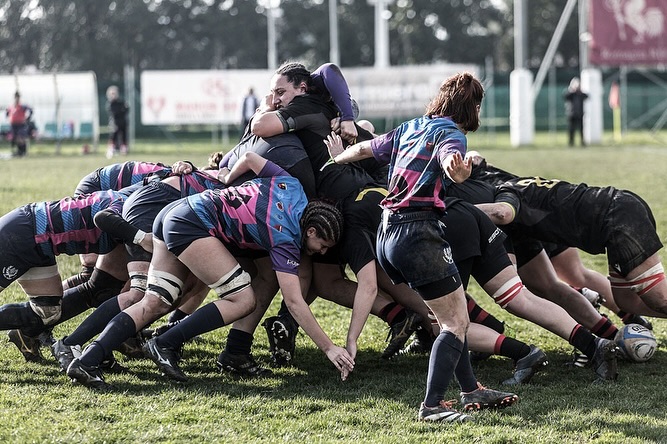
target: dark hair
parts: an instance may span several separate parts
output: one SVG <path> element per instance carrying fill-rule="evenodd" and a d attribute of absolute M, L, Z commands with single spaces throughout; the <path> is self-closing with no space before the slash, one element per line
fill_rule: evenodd
<path fill-rule="evenodd" d="M 297 62 L 285 62 L 276 70 L 275 74 L 284 76 L 294 87 L 298 87 L 301 82 L 305 82 L 308 91 L 313 88 L 313 82 L 310 71 L 302 64 Z"/>
<path fill-rule="evenodd" d="M 218 152 L 214 152 L 209 155 L 206 167 L 202 168 L 205 170 L 215 170 L 219 169 L 219 165 L 223 158 L 225 154 L 225 153 L 220 151 Z"/>
<path fill-rule="evenodd" d="M 480 125 L 479 117 L 477 107 L 481 102 L 484 96 L 484 90 L 482 84 L 470 73 L 464 72 L 455 75 L 447 79 L 442 83 L 436 96 L 427 106 L 426 111 L 426 115 L 446 117 L 451 117 L 453 121 L 466 131 L 474 131 L 478 129 Z"/>
<path fill-rule="evenodd" d="M 308 228 L 315 228 L 317 236 L 327 241 L 332 241 L 336 243 L 340 240 L 343 229 L 343 217 L 341 212 L 333 205 L 322 201 L 312 201 L 307 204 L 301 219 L 301 226 L 304 239 Z"/>

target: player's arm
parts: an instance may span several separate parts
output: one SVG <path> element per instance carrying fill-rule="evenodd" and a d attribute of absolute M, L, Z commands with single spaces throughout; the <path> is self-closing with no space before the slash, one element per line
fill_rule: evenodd
<path fill-rule="evenodd" d="M 350 146 L 345 149 L 341 138 L 342 137 L 332 132 L 324 141 L 333 160 L 336 164 L 345 164 L 368 158 L 373 157 L 370 140 L 360 142 Z"/>
<path fill-rule="evenodd" d="M 231 170 L 225 167 L 221 169 L 218 174 L 218 177 L 223 183 L 228 184 L 232 183 L 242 175 L 251 171 L 260 176 L 270 176 L 279 175 L 282 171 L 282 169 L 268 160 L 253 152 L 246 152 L 240 157 Z M 280 169 L 281 171 L 264 171 L 267 166 L 271 166 Z"/>
<path fill-rule="evenodd" d="M 475 205 L 480 209 L 497 225 L 506 225 L 512 222 L 515 218 L 520 207 L 518 197 L 513 193 L 509 192 L 502 192 L 497 195 L 494 203 L 488 203 Z"/>
<path fill-rule="evenodd" d="M 125 220 L 119 213 L 110 207 L 95 214 L 93 221 L 98 228 L 112 235 L 114 238 L 122 240 L 125 244 L 134 244 L 139 246 L 148 252 L 152 252 L 152 233 L 145 232 L 137 228 Z"/>
<path fill-rule="evenodd" d="M 353 358 L 356 357 L 357 349 L 357 342 L 370 313 L 378 291 L 377 280 L 377 272 L 374 259 L 360 269 L 356 275 L 357 279 L 357 289 L 355 293 L 352 310 L 352 314 L 348 331 L 346 345 L 347 350 Z"/>
<path fill-rule="evenodd" d="M 268 137 L 288 132 L 289 127 L 283 118 L 273 105 L 273 94 L 266 95 L 260 106 L 251 121 L 251 132 L 260 137 Z"/>

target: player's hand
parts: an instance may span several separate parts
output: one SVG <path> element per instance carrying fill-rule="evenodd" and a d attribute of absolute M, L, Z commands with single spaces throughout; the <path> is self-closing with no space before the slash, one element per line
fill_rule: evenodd
<path fill-rule="evenodd" d="M 447 160 L 446 172 L 450 179 L 456 183 L 461 183 L 465 181 L 470 175 L 472 170 L 472 158 L 463 159 L 460 153 L 456 152 L 448 157 Z"/>
<path fill-rule="evenodd" d="M 341 372 L 341 376 L 346 378 L 349 373 L 353 371 L 354 367 L 354 360 L 349 354 L 346 349 L 337 346 L 333 346 L 328 350 L 326 352 L 327 357 L 334 365 L 339 372 Z"/>
<path fill-rule="evenodd" d="M 356 127 L 354 121 L 341 121 L 340 126 L 340 136 L 346 141 L 350 144 L 356 143 L 356 139 L 358 135 L 358 132 Z"/>
<path fill-rule="evenodd" d="M 191 172 L 193 171 L 193 167 L 191 163 L 184 161 L 176 161 L 172 166 L 172 172 L 179 175 L 192 173 Z"/>
<path fill-rule="evenodd" d="M 341 137 L 333 131 L 330 135 L 328 135 L 324 142 L 327 148 L 332 159 L 344 151 L 343 143 Z"/>
<path fill-rule="evenodd" d="M 330 121 L 330 125 L 333 132 L 337 134 L 341 134 L 341 121 L 340 117 L 336 117 Z"/>

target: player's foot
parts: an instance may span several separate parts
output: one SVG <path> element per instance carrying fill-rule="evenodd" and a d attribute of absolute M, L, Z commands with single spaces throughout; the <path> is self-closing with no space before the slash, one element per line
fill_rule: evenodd
<path fill-rule="evenodd" d="M 131 374 L 130 369 L 124 366 L 119 362 L 112 356 L 108 358 L 101 362 L 99 367 L 101 371 L 108 373 L 119 374 Z"/>
<path fill-rule="evenodd" d="M 484 387 L 478 381 L 478 388 L 472 392 L 466 393 L 461 392 L 461 402 L 464 410 L 478 410 L 494 408 L 504 408 L 510 406 L 518 401 L 519 398 L 516 394 L 498 391 Z"/>
<path fill-rule="evenodd" d="M 107 148 L 106 154 L 106 158 L 108 159 L 112 159 L 115 153 L 115 149 L 113 145 L 109 145 Z"/>
<path fill-rule="evenodd" d="M 638 324 L 648 329 L 649 330 L 653 330 L 653 326 L 651 322 L 647 319 L 642 316 L 633 314 L 623 320 L 624 325 L 633 324 Z"/>
<path fill-rule="evenodd" d="M 127 155 L 128 153 L 128 149 L 126 145 L 121 145 L 120 150 L 120 154 L 123 155 Z"/>
<path fill-rule="evenodd" d="M 98 367 L 90 367 L 86 366 L 80 362 L 79 358 L 75 358 L 69 366 L 66 373 L 73 381 L 92 389 L 103 391 L 107 391 L 111 389 L 111 385 L 105 382 L 102 373 Z"/>
<path fill-rule="evenodd" d="M 430 354 L 431 349 L 435 338 L 428 332 L 424 328 L 420 326 L 416 331 L 413 340 L 404 348 L 400 352 L 400 354 Z"/>
<path fill-rule="evenodd" d="M 141 333 L 134 336 L 129 338 L 118 346 L 116 349 L 118 351 L 127 357 L 134 359 L 141 359 L 146 358 L 143 351 L 142 347 L 145 342 Z"/>
<path fill-rule="evenodd" d="M 601 294 L 593 290 L 586 287 L 579 288 L 578 292 L 582 294 L 596 309 L 599 309 L 605 300 Z"/>
<path fill-rule="evenodd" d="M 604 338 L 596 338 L 596 347 L 595 352 L 591 361 L 591 365 L 593 370 L 597 376 L 598 380 L 611 381 L 615 381 L 618 375 L 617 370 L 617 357 L 619 350 L 619 348 L 615 342 Z"/>
<path fill-rule="evenodd" d="M 54 343 L 51 347 L 51 351 L 54 357 L 59 364 L 60 368 L 62 372 L 66 372 L 69 366 L 74 359 L 80 357 L 82 352 L 80 345 L 69 346 L 63 343 L 64 339 L 63 340 L 59 340 Z"/>
<path fill-rule="evenodd" d="M 151 359 L 166 376 L 171 379 L 180 382 L 184 382 L 188 380 L 187 376 L 182 371 L 179 367 L 178 362 L 180 358 L 177 352 L 169 348 L 159 346 L 156 342 L 156 338 L 152 338 L 145 343 L 143 347 L 144 354 Z"/>
<path fill-rule="evenodd" d="M 446 401 L 442 400 L 437 407 L 427 407 L 422 403 L 419 410 L 418 419 L 422 421 L 461 422 L 466 422 L 473 421 L 473 418 L 469 415 L 464 414 L 452 409 L 452 405 L 457 401 Z"/>
<path fill-rule="evenodd" d="M 390 326 L 389 334 L 387 338 L 388 344 L 381 356 L 384 359 L 390 359 L 402 349 L 411 335 L 415 332 L 422 322 L 422 317 L 417 313 L 409 309 L 405 309 L 405 319 Z"/>
<path fill-rule="evenodd" d="M 216 362 L 216 364 L 221 371 L 226 371 L 242 377 L 253 378 L 272 375 L 273 373 L 270 369 L 259 366 L 250 354 L 246 355 L 236 355 L 223 351 L 219 356 Z"/>
<path fill-rule="evenodd" d="M 27 362 L 41 362 L 43 359 L 40 349 L 41 344 L 40 339 L 24 335 L 20 330 L 8 330 L 8 340 L 17 347 L 24 357 Z"/>
<path fill-rule="evenodd" d="M 298 330 L 298 326 L 289 315 L 280 315 L 267 318 L 262 324 L 267 333 L 272 362 L 272 366 L 279 367 L 286 366 L 292 364 L 295 356 L 296 342 L 296 337 Z"/>
<path fill-rule="evenodd" d="M 512 377 L 504 381 L 503 384 L 508 385 L 516 385 L 528 383 L 534 374 L 538 372 L 542 367 L 548 364 L 547 356 L 541 349 L 533 345 L 530 345 L 530 353 L 516 362 L 515 369 Z"/>

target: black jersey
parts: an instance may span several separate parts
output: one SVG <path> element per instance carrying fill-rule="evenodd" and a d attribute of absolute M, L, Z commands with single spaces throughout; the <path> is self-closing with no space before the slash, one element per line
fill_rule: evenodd
<path fill-rule="evenodd" d="M 330 162 L 330 156 L 324 140 L 331 132 L 331 120 L 337 116 L 337 110 L 332 102 L 326 102 L 318 95 L 305 94 L 294 98 L 287 106 L 278 110 L 279 115 L 287 125 L 287 130 L 292 131 L 299 137 L 310 160 L 315 176 L 317 192 L 320 197 L 335 200 L 339 200 L 369 185 L 375 185 L 374 179 L 362 168 L 355 164 L 341 165 Z"/>
<path fill-rule="evenodd" d="M 613 187 L 590 187 L 585 184 L 573 184 L 563 181 L 546 179 L 539 177 L 524 177 L 508 181 L 499 186 L 495 202 L 507 202 L 517 211 L 511 226 L 525 235 L 541 240 L 578 247 L 592 254 L 600 254 L 605 252 L 605 244 L 609 234 L 605 228 L 610 228 L 607 219 L 608 210 L 618 190 Z"/>

